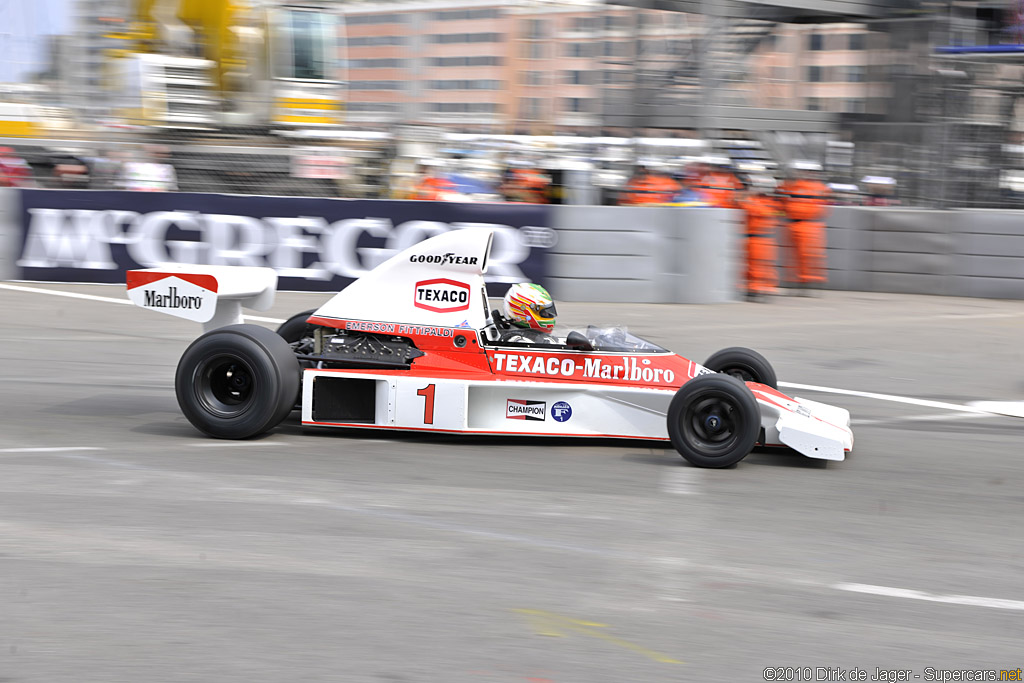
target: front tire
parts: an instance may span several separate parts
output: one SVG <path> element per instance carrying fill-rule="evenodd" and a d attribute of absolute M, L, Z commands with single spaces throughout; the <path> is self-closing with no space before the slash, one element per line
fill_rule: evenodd
<path fill-rule="evenodd" d="M 731 347 L 719 351 L 715 353 L 705 361 L 704 366 L 710 370 L 732 376 L 745 382 L 750 381 L 767 385 L 774 389 L 778 388 L 776 373 L 767 359 L 759 353 L 751 349 L 742 347 Z"/>
<path fill-rule="evenodd" d="M 300 382 L 300 370 L 298 362 L 288 343 L 274 332 L 259 326 L 243 324 L 216 329 L 201 336 L 188 347 L 178 363 L 175 380 L 176 394 L 180 408 L 192 425 L 209 436 L 227 439 L 244 439 L 259 435 L 274 428 L 290 413 L 298 397 Z"/>
<path fill-rule="evenodd" d="M 668 433 L 673 446 L 688 461 L 695 466 L 709 468 L 721 468 L 731 466 L 746 457 L 755 445 L 760 432 L 760 412 L 754 395 L 742 381 L 729 375 L 714 374 L 699 376 L 689 381 L 678 390 L 670 405 L 667 418 Z"/>

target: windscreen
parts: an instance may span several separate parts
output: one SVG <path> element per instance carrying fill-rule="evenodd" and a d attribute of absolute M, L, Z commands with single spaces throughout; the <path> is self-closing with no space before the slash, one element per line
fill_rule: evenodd
<path fill-rule="evenodd" d="M 599 327 L 591 325 L 585 330 L 581 331 L 593 345 L 595 351 L 634 352 L 667 352 L 667 350 L 651 342 L 632 334 L 625 327 Z"/>

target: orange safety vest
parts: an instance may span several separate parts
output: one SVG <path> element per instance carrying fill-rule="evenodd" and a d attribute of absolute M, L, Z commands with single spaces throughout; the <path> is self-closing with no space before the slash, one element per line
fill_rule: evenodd
<path fill-rule="evenodd" d="M 627 185 L 625 194 L 620 203 L 626 205 L 641 205 L 662 204 L 670 202 L 679 189 L 678 184 L 669 177 L 651 174 L 643 177 L 632 179 Z"/>
<path fill-rule="evenodd" d="M 778 224 L 778 219 L 782 215 L 781 208 L 776 200 L 766 195 L 754 195 L 743 200 L 740 207 L 746 211 L 746 233 L 748 237 L 772 237 Z"/>
<path fill-rule="evenodd" d="M 434 201 L 442 199 L 444 194 L 458 192 L 455 184 L 448 180 L 443 178 L 433 177 L 427 177 L 418 183 L 414 189 L 412 199 Z"/>
<path fill-rule="evenodd" d="M 705 201 L 715 207 L 722 208 L 737 208 L 736 194 L 742 187 L 741 183 L 730 173 L 713 171 L 702 176 L 695 187 L 704 197 Z"/>
<path fill-rule="evenodd" d="M 507 194 L 513 195 L 515 201 L 540 204 L 548 202 L 546 194 L 550 181 L 547 177 L 532 169 L 516 169 L 511 174 L 505 189 Z"/>
<path fill-rule="evenodd" d="M 783 184 L 779 191 L 783 198 L 783 206 L 786 216 L 792 221 L 819 221 L 823 219 L 827 211 L 827 207 L 831 198 L 831 192 L 824 183 L 814 180 L 798 179 Z"/>

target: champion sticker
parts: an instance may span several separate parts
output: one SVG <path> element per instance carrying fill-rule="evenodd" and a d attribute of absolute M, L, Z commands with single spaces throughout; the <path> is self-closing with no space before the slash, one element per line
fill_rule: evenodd
<path fill-rule="evenodd" d="M 507 399 L 507 411 L 506 415 L 507 419 L 513 419 L 539 421 L 544 421 L 546 417 L 546 402 L 512 399 Z"/>

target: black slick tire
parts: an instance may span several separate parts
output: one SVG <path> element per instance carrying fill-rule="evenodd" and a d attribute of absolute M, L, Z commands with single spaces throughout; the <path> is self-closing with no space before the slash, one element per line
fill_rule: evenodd
<path fill-rule="evenodd" d="M 760 410 L 752 392 L 742 381 L 729 375 L 712 374 L 699 376 L 689 381 L 678 390 L 670 405 L 667 417 L 667 424 L 670 440 L 682 457 L 695 466 L 709 468 L 721 468 L 731 466 L 746 457 L 755 445 L 760 432 Z"/>
<path fill-rule="evenodd" d="M 751 349 L 742 347 L 730 347 L 719 351 L 711 355 L 703 365 L 710 370 L 732 376 L 744 381 L 752 381 L 769 386 L 774 389 L 778 389 L 778 381 L 774 370 L 768 360 L 761 354 Z"/>
<path fill-rule="evenodd" d="M 243 324 L 229 326 L 210 331 L 197 339 L 188 347 L 178 363 L 175 379 L 176 394 L 180 408 L 191 424 L 207 435 L 227 439 L 243 439 L 253 437 L 273 429 L 291 412 L 297 400 L 300 384 L 300 366 L 288 343 L 274 331 L 254 325 Z"/>
<path fill-rule="evenodd" d="M 277 328 L 276 333 L 283 338 L 286 342 L 293 343 L 299 341 L 305 337 L 312 337 L 317 326 L 305 322 L 317 309 L 312 309 L 295 315 L 289 318 Z"/>

